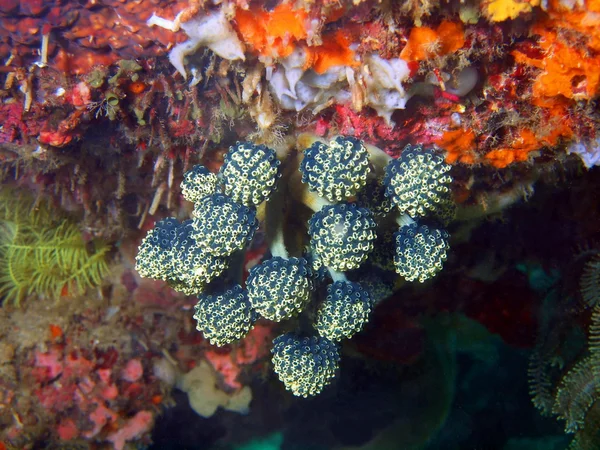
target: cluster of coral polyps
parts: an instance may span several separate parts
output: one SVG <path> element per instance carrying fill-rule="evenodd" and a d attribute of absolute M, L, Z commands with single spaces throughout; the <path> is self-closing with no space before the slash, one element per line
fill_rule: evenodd
<path fill-rule="evenodd" d="M 192 219 L 181 222 L 173 217 L 159 221 L 142 242 L 136 258 L 136 269 L 141 276 L 165 281 L 176 290 L 198 298 L 194 316 L 198 329 L 213 345 L 224 346 L 245 337 L 260 317 L 275 322 L 286 322 L 288 331 L 273 340 L 273 365 L 281 381 L 296 395 L 306 397 L 319 394 L 336 374 L 340 357 L 338 342 L 354 337 L 367 322 L 374 306 L 391 293 L 395 272 L 408 281 L 426 282 L 440 272 L 447 257 L 449 235 L 443 227 L 454 219 L 455 209 L 450 190 L 449 165 L 432 150 L 407 146 L 399 159 L 392 159 L 381 150 L 353 138 L 339 136 L 327 143 L 305 134 L 298 145 L 309 144 L 298 161 L 291 156 L 278 159 L 275 151 L 265 146 L 239 142 L 230 148 L 218 175 L 199 164 L 185 174 L 181 187 L 186 200 L 194 203 Z M 260 264 L 252 266 L 244 283 L 241 269 L 247 248 L 260 226 L 264 232 L 270 249 Z M 291 213 L 298 224 L 290 226 Z"/>

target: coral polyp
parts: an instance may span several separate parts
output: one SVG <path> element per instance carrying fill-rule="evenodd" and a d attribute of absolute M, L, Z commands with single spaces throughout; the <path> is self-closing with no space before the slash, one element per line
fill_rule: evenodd
<path fill-rule="evenodd" d="M 289 318 L 300 313 L 310 300 L 314 288 L 307 262 L 302 258 L 292 258 L 286 259 L 276 256 L 252 268 L 246 282 L 249 298 L 253 308 L 263 317 L 276 322 Z"/>
<path fill-rule="evenodd" d="M 273 342 L 273 363 L 275 371 L 288 390 L 292 391 L 297 396 L 307 397 L 319 394 L 333 379 L 339 367 L 340 354 L 336 344 L 323 337 L 302 337 L 292 334 L 285 334 L 276 338 Z"/>
<path fill-rule="evenodd" d="M 373 250 L 376 235 L 375 230 L 376 224 L 369 209 L 358 207 L 354 204 L 343 204 L 325 206 L 314 214 L 309 221 L 309 228 L 308 232 L 311 238 L 311 246 L 314 252 L 323 262 L 326 266 L 338 271 L 345 271 L 358 268 L 368 257 L 369 253 Z"/>

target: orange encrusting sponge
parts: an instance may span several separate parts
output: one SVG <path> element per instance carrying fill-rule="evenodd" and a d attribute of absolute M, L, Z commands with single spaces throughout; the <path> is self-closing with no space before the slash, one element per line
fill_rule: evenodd
<path fill-rule="evenodd" d="M 358 64 L 354 53 L 350 48 L 350 41 L 346 34 L 341 30 L 337 30 L 336 32 L 323 36 L 323 42 L 320 46 L 306 47 L 308 55 L 306 68 L 313 68 L 317 73 L 322 74 L 332 67 L 339 66 L 354 66 Z"/>
<path fill-rule="evenodd" d="M 445 20 L 440 23 L 436 30 L 428 27 L 413 27 L 410 33 L 407 44 L 400 53 L 400 58 L 406 61 L 421 61 L 455 52 L 463 46 L 465 41 L 463 25 L 459 23 Z"/>
<path fill-rule="evenodd" d="M 548 98 L 562 95 L 567 98 L 578 100 L 594 98 L 600 91 L 600 56 L 593 56 L 585 55 L 583 51 L 569 46 L 559 41 L 556 32 L 536 27 L 534 33 L 539 34 L 541 38 L 539 44 L 543 51 L 542 59 L 532 58 L 517 50 L 512 52 L 516 62 L 537 68 L 542 71 L 534 81 L 532 94 L 536 98 Z"/>
<path fill-rule="evenodd" d="M 477 156 L 475 153 L 476 142 L 475 144 L 475 133 L 469 129 L 466 130 L 461 128 L 462 129 L 451 130 L 447 131 L 439 138 L 435 142 L 438 146 L 446 151 L 446 162 L 449 164 L 453 164 L 457 162 L 468 164 L 475 164 L 477 162 Z"/>
<path fill-rule="evenodd" d="M 296 42 L 307 38 L 307 29 L 306 24 L 308 16 L 306 11 L 299 9 L 294 10 L 290 4 L 280 4 L 270 13 L 261 8 L 250 10 L 236 9 L 235 21 L 238 31 L 243 41 L 253 50 L 264 57 L 286 57 L 293 51 Z"/>
<path fill-rule="evenodd" d="M 341 65 L 352 66 L 358 64 L 350 47 L 351 42 L 347 34 L 342 29 L 322 36 L 322 44 L 308 47 L 307 42 L 309 20 L 307 12 L 301 9 L 294 9 L 288 4 L 280 4 L 272 11 L 268 12 L 261 8 L 249 10 L 238 9 L 234 20 L 241 38 L 250 49 L 259 55 L 269 58 L 283 58 L 291 54 L 294 49 L 299 45 L 304 47 L 307 53 L 307 61 L 304 69 L 313 68 L 317 73 L 322 74 L 332 67 Z"/>
<path fill-rule="evenodd" d="M 541 146 L 533 131 L 526 129 L 520 129 L 516 137 L 509 146 L 492 150 L 485 155 L 485 157 L 490 164 L 498 168 L 504 168 L 514 162 L 520 162 L 527 161 L 529 157 L 529 153 L 533 151 L 538 150 Z"/>

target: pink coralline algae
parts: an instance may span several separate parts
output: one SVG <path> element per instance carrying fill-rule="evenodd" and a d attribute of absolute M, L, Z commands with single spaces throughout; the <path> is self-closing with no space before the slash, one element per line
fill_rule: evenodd
<path fill-rule="evenodd" d="M 39 386 L 32 391 L 43 410 L 56 421 L 54 430 L 60 439 L 66 441 L 81 438 L 96 442 L 110 441 L 115 449 L 120 450 L 124 448 L 126 442 L 143 439 L 150 430 L 154 421 L 155 411 L 141 409 L 136 411 L 145 398 L 149 399 L 146 404 L 153 405 L 151 398 L 160 392 L 159 387 L 143 379 L 143 368 L 140 359 L 131 359 L 125 363 L 120 376 L 115 376 L 113 368 L 102 368 L 107 361 L 110 366 L 112 355 L 105 360 L 103 356 L 93 355 L 83 351 L 64 351 L 60 344 L 52 344 L 45 353 L 36 349 L 32 362 L 31 375 Z M 136 412 L 133 416 L 128 418 L 130 412 Z"/>
<path fill-rule="evenodd" d="M 225 385 L 232 389 L 237 390 L 242 388 L 242 383 L 237 379 L 243 368 L 243 367 L 256 362 L 268 354 L 268 350 L 272 336 L 271 326 L 259 324 L 254 327 L 245 338 L 240 341 L 238 346 L 230 350 L 216 349 L 207 350 L 204 357 L 209 361 L 215 370 L 220 374 Z"/>

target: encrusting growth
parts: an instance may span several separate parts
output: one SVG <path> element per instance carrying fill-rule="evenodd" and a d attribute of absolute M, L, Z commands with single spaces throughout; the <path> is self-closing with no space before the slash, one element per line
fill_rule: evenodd
<path fill-rule="evenodd" d="M 184 175 L 182 190 L 185 198 L 195 203 L 192 219 L 180 223 L 174 218 L 161 220 L 142 242 L 137 258 L 137 268 L 142 276 L 166 280 L 173 288 L 198 297 L 194 315 L 198 328 L 212 344 L 222 346 L 243 338 L 259 317 L 278 322 L 289 321 L 281 326 L 295 329 L 276 338 L 273 343 L 273 367 L 283 384 L 297 396 L 314 396 L 333 380 L 340 361 L 339 342 L 360 332 L 368 321 L 374 305 L 393 292 L 387 269 L 391 268 L 408 280 L 426 281 L 440 271 L 448 249 L 448 233 L 429 219 L 439 219 L 439 205 L 446 212 L 451 210 L 448 169 L 441 157 L 419 147 L 407 149 L 398 163 L 381 151 L 354 138 L 338 136 L 326 144 L 307 134 L 298 138 L 305 149 L 298 164 L 300 173 L 283 169 L 294 168 L 293 157 L 280 162 L 273 149 L 247 142 L 234 144 L 229 150 L 218 175 L 199 165 Z M 244 285 L 239 263 L 257 231 L 263 233 L 269 249 L 262 262 L 251 268 Z M 293 202 L 301 203 L 313 211 L 302 235 L 298 236 L 298 226 L 286 226 L 286 211 L 297 211 L 303 207 Z M 390 251 L 373 251 L 376 245 L 388 247 Z M 401 225 L 395 235 L 388 225 Z M 289 250 L 285 241 L 296 244 Z M 307 308 L 312 301 L 316 302 L 316 308 Z M 389 238 L 377 240 L 378 233 Z M 318 289 L 324 282 L 327 289 Z"/>

